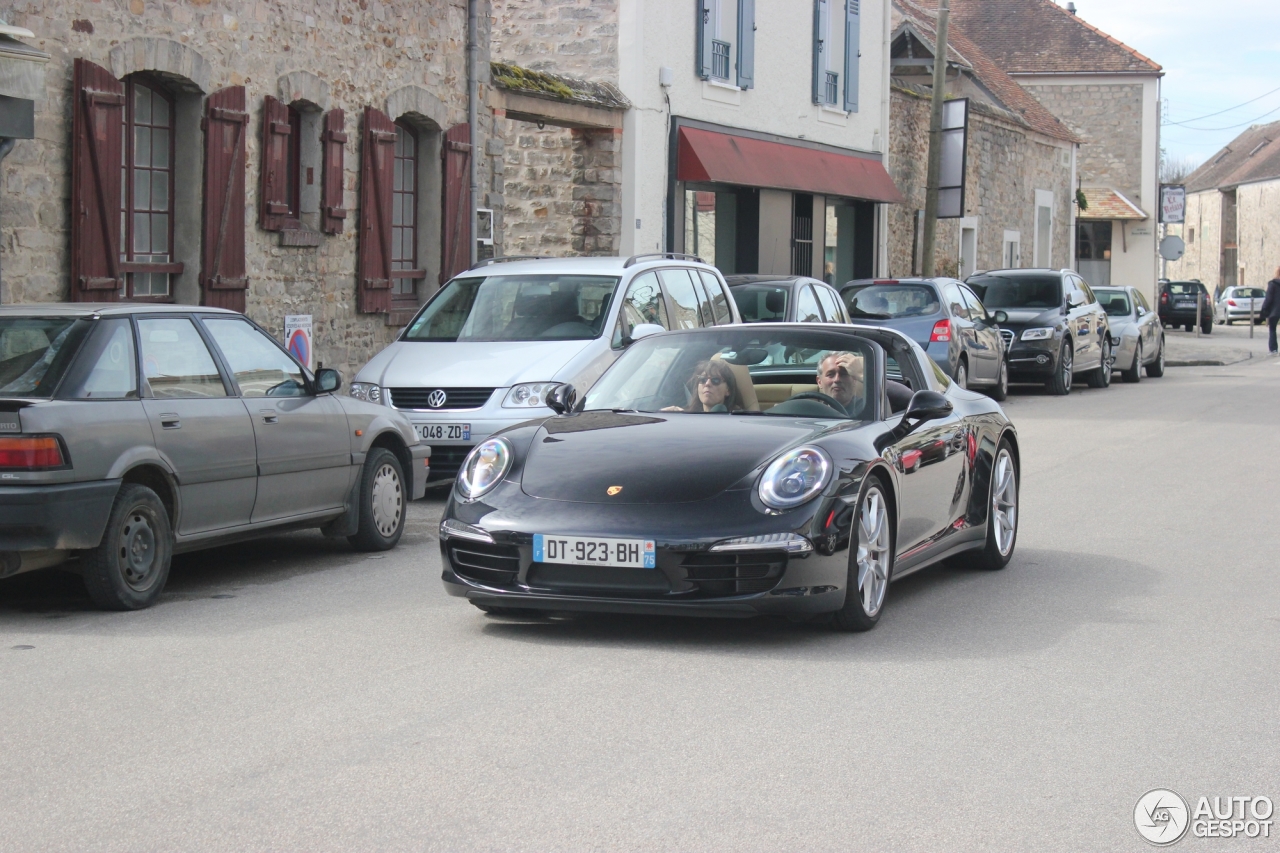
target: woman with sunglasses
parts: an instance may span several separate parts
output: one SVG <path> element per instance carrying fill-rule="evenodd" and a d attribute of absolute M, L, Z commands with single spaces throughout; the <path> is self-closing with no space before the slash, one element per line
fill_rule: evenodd
<path fill-rule="evenodd" d="M 743 410 L 743 406 L 734 374 L 724 362 L 717 360 L 702 361 L 695 367 L 690 382 L 691 400 L 685 407 L 671 406 L 662 411 L 679 411 L 693 413 L 721 413 Z"/>

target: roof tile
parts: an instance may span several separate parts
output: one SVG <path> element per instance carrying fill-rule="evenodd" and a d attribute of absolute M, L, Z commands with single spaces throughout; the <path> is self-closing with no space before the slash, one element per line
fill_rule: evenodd
<path fill-rule="evenodd" d="M 1251 126 L 1192 173 L 1185 181 L 1187 192 L 1195 192 L 1257 181 L 1280 178 L 1280 122 Z"/>

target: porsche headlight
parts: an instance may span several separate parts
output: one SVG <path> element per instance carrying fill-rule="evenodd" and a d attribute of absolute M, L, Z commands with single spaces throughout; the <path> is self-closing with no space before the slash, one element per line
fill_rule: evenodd
<path fill-rule="evenodd" d="M 1021 339 L 1026 341 L 1035 340 L 1046 340 L 1053 337 L 1054 331 L 1052 328 L 1042 327 L 1040 328 L 1030 328 L 1023 331 L 1021 335 Z"/>
<path fill-rule="evenodd" d="M 806 446 L 789 451 L 772 462 L 764 472 L 758 490 L 761 501 L 770 508 L 780 510 L 792 509 L 805 503 L 821 492 L 829 481 L 833 466 L 829 456 L 818 447 Z"/>
<path fill-rule="evenodd" d="M 505 408 L 530 408 L 546 406 L 546 396 L 556 387 L 562 383 L 556 382 L 544 382 L 540 383 L 526 383 L 513 386 L 506 396 L 502 405 Z"/>
<path fill-rule="evenodd" d="M 475 500 L 487 493 L 501 481 L 509 469 L 512 461 L 512 449 L 505 439 L 498 438 L 486 440 L 475 447 L 467 456 L 457 477 L 456 486 L 459 495 L 466 501 Z"/>
<path fill-rule="evenodd" d="M 352 382 L 349 388 L 349 395 L 354 398 L 368 402 L 379 404 L 389 405 L 389 401 L 382 388 L 376 384 L 360 382 Z"/>

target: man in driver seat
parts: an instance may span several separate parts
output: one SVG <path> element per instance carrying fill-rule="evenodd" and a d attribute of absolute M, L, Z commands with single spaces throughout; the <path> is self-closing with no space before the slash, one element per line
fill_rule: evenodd
<path fill-rule="evenodd" d="M 835 400 L 850 414 L 859 407 L 852 404 L 865 396 L 865 362 L 862 356 L 846 351 L 834 351 L 827 354 L 819 361 L 816 379 L 819 392 Z"/>

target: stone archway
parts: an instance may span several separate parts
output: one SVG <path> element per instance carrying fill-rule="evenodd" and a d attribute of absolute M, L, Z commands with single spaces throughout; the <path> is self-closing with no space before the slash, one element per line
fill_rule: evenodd
<path fill-rule="evenodd" d="M 202 94 L 209 93 L 213 67 L 199 52 L 177 41 L 156 37 L 138 37 L 129 40 L 112 49 L 109 54 L 109 63 L 113 75 L 120 80 L 136 72 L 148 72 L 156 74 L 172 84 L 175 88 L 185 92 Z"/>

